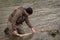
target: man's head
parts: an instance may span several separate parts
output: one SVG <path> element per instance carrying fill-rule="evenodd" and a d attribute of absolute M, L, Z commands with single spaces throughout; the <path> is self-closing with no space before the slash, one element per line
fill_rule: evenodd
<path fill-rule="evenodd" d="M 31 7 L 27 7 L 29 8 L 26 8 L 25 12 L 27 16 L 31 15 L 33 13 L 33 9 Z"/>

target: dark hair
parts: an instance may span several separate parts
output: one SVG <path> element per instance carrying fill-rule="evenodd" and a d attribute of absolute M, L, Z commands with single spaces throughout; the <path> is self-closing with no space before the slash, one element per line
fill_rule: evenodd
<path fill-rule="evenodd" d="M 33 9 L 31 7 L 27 7 L 29 8 L 26 8 L 26 12 L 29 14 L 32 14 L 33 13 Z"/>

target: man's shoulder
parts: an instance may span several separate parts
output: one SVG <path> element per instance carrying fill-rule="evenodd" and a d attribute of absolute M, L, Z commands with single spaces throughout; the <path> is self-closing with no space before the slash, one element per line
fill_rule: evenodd
<path fill-rule="evenodd" d="M 18 7 L 17 10 L 17 12 L 22 13 L 24 9 L 23 7 Z"/>

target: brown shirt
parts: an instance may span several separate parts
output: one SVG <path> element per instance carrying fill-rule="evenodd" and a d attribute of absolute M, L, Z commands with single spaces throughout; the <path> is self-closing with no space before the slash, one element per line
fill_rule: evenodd
<path fill-rule="evenodd" d="M 10 20 L 8 21 L 12 23 L 12 29 L 15 30 L 16 30 L 16 26 L 20 25 L 18 24 L 23 24 L 24 20 L 25 21 L 27 25 L 31 28 L 32 28 L 32 27 L 29 21 L 28 16 L 27 17 L 23 10 L 25 9 L 22 7 L 19 8 L 14 10 L 11 15 L 10 15 L 8 20 Z"/>

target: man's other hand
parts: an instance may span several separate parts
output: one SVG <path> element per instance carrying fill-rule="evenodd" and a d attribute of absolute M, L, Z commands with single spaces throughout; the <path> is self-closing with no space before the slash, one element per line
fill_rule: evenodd
<path fill-rule="evenodd" d="M 13 35 L 17 35 L 19 33 L 17 31 L 13 31 L 12 33 Z"/>

